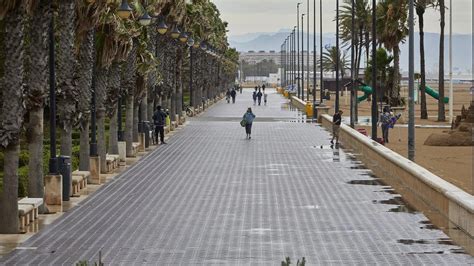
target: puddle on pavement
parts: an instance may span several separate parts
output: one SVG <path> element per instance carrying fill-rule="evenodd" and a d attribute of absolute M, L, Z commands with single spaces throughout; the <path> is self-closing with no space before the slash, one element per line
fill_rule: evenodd
<path fill-rule="evenodd" d="M 415 209 L 411 207 L 407 204 L 404 201 L 401 196 L 397 196 L 390 199 L 382 200 L 375 200 L 372 202 L 377 204 L 396 205 L 400 205 L 398 206 L 390 209 L 389 212 L 397 212 L 414 213 L 418 213 Z"/>
<path fill-rule="evenodd" d="M 380 186 L 384 185 L 379 180 L 381 179 L 371 179 L 367 180 L 352 180 L 346 183 L 349 183 L 347 184 L 360 185 L 365 185 L 376 186 Z"/>
<path fill-rule="evenodd" d="M 428 220 L 426 221 L 420 221 L 421 225 L 422 224 L 424 225 L 419 228 L 421 229 L 435 230 L 439 230 L 439 228 L 434 225 L 429 221 Z"/>
<path fill-rule="evenodd" d="M 433 244 L 450 245 L 455 245 L 455 244 L 451 239 L 447 238 L 439 238 L 441 239 L 429 240 L 421 239 L 417 240 L 413 239 L 401 239 L 397 240 L 397 243 L 401 243 L 406 245 L 421 244 Z M 454 249 L 457 250 L 462 250 L 464 253 L 464 250 L 460 249 Z"/>

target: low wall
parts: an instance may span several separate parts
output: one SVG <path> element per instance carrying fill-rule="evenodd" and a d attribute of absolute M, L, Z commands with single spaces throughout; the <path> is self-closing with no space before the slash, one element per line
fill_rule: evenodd
<path fill-rule="evenodd" d="M 402 195 L 406 202 L 425 214 L 430 220 L 435 225 L 442 229 L 460 245 L 464 247 L 471 255 L 474 254 L 474 196 L 469 194 L 457 187 L 437 176 L 426 169 L 395 152 L 376 142 L 346 125 L 341 125 L 339 138 L 343 145 L 347 148 L 353 149 L 359 159 L 379 177 L 385 183 L 393 187 L 398 193 Z M 328 115 L 321 115 L 322 126 L 331 131 L 332 125 L 332 117 Z"/>

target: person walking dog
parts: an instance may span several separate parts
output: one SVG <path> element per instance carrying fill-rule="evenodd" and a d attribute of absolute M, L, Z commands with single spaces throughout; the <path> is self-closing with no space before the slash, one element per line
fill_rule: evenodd
<path fill-rule="evenodd" d="M 245 126 L 246 136 L 247 134 L 246 138 L 251 139 L 251 131 L 253 122 L 256 116 L 253 113 L 251 108 L 249 107 L 247 110 L 247 111 L 243 116 L 241 123 L 242 126 Z"/>

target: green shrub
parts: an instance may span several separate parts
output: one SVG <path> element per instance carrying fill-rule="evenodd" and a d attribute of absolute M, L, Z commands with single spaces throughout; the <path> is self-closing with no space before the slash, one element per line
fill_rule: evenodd
<path fill-rule="evenodd" d="M 18 169 L 18 196 L 20 197 L 24 197 L 28 196 L 28 166 L 23 166 Z"/>
<path fill-rule="evenodd" d="M 29 154 L 27 150 L 21 150 L 19 156 L 19 167 L 28 166 L 29 158 Z"/>

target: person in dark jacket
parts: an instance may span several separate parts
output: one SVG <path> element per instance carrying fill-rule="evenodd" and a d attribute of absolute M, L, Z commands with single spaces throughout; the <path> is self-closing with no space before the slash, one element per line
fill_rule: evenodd
<path fill-rule="evenodd" d="M 154 123 L 155 127 L 155 132 L 154 132 L 156 143 L 158 143 L 158 133 L 160 137 L 161 144 L 166 144 L 166 142 L 164 140 L 164 129 L 166 121 L 167 114 L 161 110 L 161 106 L 157 106 L 156 109 L 156 110 L 152 118 L 153 118 Z"/>
<path fill-rule="evenodd" d="M 230 92 L 230 95 L 232 99 L 232 103 L 235 104 L 236 94 L 236 93 L 235 89 L 231 89 L 233 90 Z"/>
<path fill-rule="evenodd" d="M 255 105 L 256 105 L 257 97 L 257 87 L 255 87 L 255 91 L 254 89 L 252 96 L 254 104 Z"/>
<path fill-rule="evenodd" d="M 336 144 L 339 144 L 338 139 L 339 141 L 339 135 L 340 127 L 342 120 L 342 116 L 343 112 L 344 111 L 340 110 L 338 112 L 334 114 L 333 119 L 333 123 L 332 128 L 333 134 L 332 138 L 330 142 L 331 142 L 332 145 L 335 138 L 336 140 Z"/>
<path fill-rule="evenodd" d="M 245 121 L 245 129 L 247 136 L 248 139 L 251 139 L 251 131 L 253 122 L 256 116 L 253 113 L 251 108 L 249 107 L 247 111 L 243 116 L 243 120 Z"/>
<path fill-rule="evenodd" d="M 257 94 L 258 102 L 259 107 L 261 104 L 262 95 L 263 95 L 260 89 Z"/>

